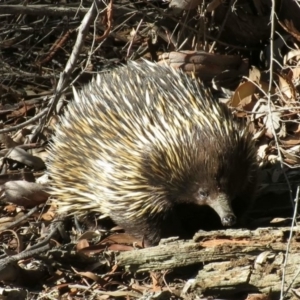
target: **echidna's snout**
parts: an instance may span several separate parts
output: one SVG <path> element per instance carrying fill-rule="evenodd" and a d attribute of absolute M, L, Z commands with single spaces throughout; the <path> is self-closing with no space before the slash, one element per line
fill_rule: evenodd
<path fill-rule="evenodd" d="M 236 216 L 233 214 L 229 214 L 227 215 L 226 215 L 222 218 L 221 219 L 222 225 L 227 227 L 228 226 L 233 226 L 236 222 Z"/>
<path fill-rule="evenodd" d="M 207 202 L 208 205 L 215 210 L 215 211 L 219 216 L 221 220 L 222 225 L 227 227 L 229 226 L 233 226 L 236 222 L 236 217 L 232 210 L 230 200 L 226 194 L 220 194 L 214 198 Z"/>

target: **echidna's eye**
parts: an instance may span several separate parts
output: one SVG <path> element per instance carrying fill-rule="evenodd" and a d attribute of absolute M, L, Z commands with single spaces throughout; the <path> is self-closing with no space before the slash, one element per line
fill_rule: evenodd
<path fill-rule="evenodd" d="M 208 191 L 205 189 L 200 188 L 198 191 L 198 197 L 203 200 L 207 198 L 208 196 Z"/>

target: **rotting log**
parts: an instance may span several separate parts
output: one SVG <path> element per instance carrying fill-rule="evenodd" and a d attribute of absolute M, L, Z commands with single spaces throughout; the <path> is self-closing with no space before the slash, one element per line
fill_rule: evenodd
<path fill-rule="evenodd" d="M 201 293 L 220 294 L 225 292 L 229 294 L 239 292 L 247 292 L 280 293 L 283 275 L 285 273 L 284 288 L 290 287 L 294 289 L 300 287 L 299 267 L 300 257 L 300 226 L 292 228 L 293 232 L 289 248 L 288 259 L 285 268 L 286 252 L 291 227 L 279 228 L 261 228 L 253 231 L 240 229 L 205 232 L 201 231 L 196 234 L 193 241 L 177 241 L 164 244 L 155 247 L 123 252 L 116 254 L 116 263 L 130 272 L 141 272 L 176 268 L 191 265 L 199 264 L 199 272 L 193 283 L 193 288 Z"/>

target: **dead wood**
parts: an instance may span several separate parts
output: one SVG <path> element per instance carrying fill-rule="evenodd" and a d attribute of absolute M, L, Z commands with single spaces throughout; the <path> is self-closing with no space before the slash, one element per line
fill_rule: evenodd
<path fill-rule="evenodd" d="M 20 5 L 1 5 L 1 14 L 22 14 L 40 16 L 69 16 L 73 17 L 75 14 L 80 16 L 84 16 L 88 12 L 89 8 L 78 8 L 77 2 L 74 6 L 72 3 L 65 7 L 61 7 L 54 5 L 30 5 L 26 6 Z M 121 16 L 127 13 L 131 13 L 133 9 L 129 9 L 118 5 L 114 5 L 114 9 L 116 16 Z M 104 3 L 99 3 L 99 9 L 106 9 Z"/>
<path fill-rule="evenodd" d="M 240 291 L 249 292 L 259 291 L 267 294 L 271 288 L 273 293 L 280 292 L 282 280 L 283 270 L 285 268 L 285 282 L 292 283 L 292 288 L 298 288 L 300 284 L 300 277 L 295 276 L 299 273 L 298 263 L 300 259 L 299 249 L 300 245 L 299 239 L 300 227 L 293 227 L 293 236 L 290 245 L 288 258 L 286 255 L 286 251 L 290 228 L 280 228 L 282 229 L 262 228 L 252 231 L 243 229 L 205 232 L 201 231 L 194 236 L 194 241 L 177 241 L 151 248 L 123 252 L 116 255 L 116 263 L 130 272 L 139 272 L 170 269 L 198 264 L 200 270 L 194 282 L 193 287 L 202 293 L 210 291 L 211 295 L 224 289 L 227 293 Z M 288 263 L 284 266 L 286 258 Z"/>

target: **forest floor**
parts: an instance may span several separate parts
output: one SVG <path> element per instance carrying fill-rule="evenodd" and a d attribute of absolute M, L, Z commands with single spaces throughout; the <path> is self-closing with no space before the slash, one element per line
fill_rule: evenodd
<path fill-rule="evenodd" d="M 213 1 L 209 3 L 199 0 L 147 1 L 116 0 L 106 1 L 31 1 L 5 0 L 0 2 L 0 120 L 1 152 L 0 261 L 0 293 L 3 299 L 206 299 L 210 296 L 226 299 L 257 299 L 270 299 L 289 289 L 286 298 L 292 297 L 291 288 L 299 288 L 298 280 L 277 285 L 270 294 L 260 287 L 235 281 L 232 285 L 202 281 L 195 287 L 194 282 L 198 272 L 224 259 L 245 266 L 250 264 L 233 258 L 237 250 L 229 243 L 254 239 L 257 233 L 270 245 L 276 241 L 269 239 L 272 232 L 287 248 L 292 240 L 286 228 L 292 228 L 297 219 L 296 211 L 299 190 L 300 130 L 299 80 L 300 68 L 300 7 L 298 2 L 293 0 L 278 1 L 264 0 Z M 80 88 L 96 74 L 124 65 L 131 59 L 140 63 L 143 59 L 168 65 L 199 78 L 212 92 L 218 100 L 230 108 L 236 119 L 249 125 L 257 147 L 257 158 L 260 169 L 258 196 L 251 215 L 253 222 L 248 228 L 271 227 L 275 230 L 282 228 L 282 236 L 277 231 L 243 234 L 238 231 L 223 231 L 203 237 L 201 248 L 216 254 L 213 260 L 203 256 L 191 259 L 191 254 L 198 250 L 199 240 L 179 243 L 172 241 L 156 248 L 143 248 L 143 243 L 129 236 L 107 219 L 99 220 L 96 216 L 74 221 L 72 217 L 57 222 L 54 206 L 48 201 L 46 164 L 48 155 L 47 148 L 59 121 L 58 116 L 63 115 L 68 102 L 72 100 L 72 86 Z M 185 254 L 169 264 L 165 253 Z M 139 261 L 129 264 L 133 252 L 142 255 Z M 157 264 L 149 265 L 149 259 L 156 260 L 160 254 L 165 258 Z M 286 250 L 276 244 L 277 254 Z M 218 278 L 226 272 L 219 266 Z M 222 251 L 233 256 L 219 255 Z M 255 248 L 258 256 L 262 248 Z M 209 239 L 213 244 L 204 244 Z M 243 276 L 240 268 L 237 275 Z"/>

